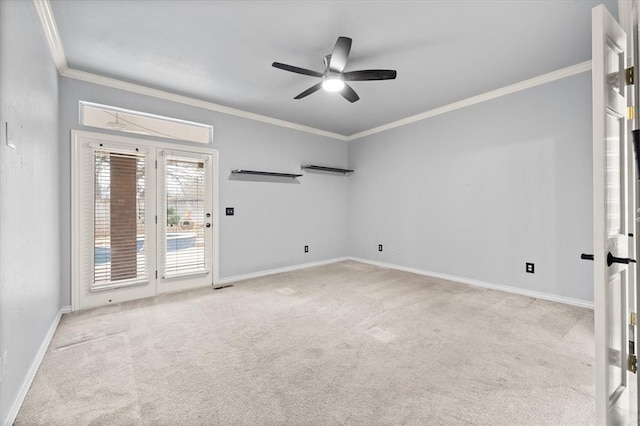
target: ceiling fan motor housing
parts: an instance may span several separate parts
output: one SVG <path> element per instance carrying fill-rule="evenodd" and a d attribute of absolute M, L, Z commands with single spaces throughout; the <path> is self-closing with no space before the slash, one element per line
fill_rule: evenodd
<path fill-rule="evenodd" d="M 327 54 L 323 59 L 323 61 L 325 65 L 325 71 L 329 69 L 329 65 L 331 57 L 331 54 Z"/>

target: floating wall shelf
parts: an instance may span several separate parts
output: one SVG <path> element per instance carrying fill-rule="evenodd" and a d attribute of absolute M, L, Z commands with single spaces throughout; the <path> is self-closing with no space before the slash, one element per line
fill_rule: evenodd
<path fill-rule="evenodd" d="M 308 164 L 306 164 L 301 166 L 303 170 L 304 169 L 316 170 L 333 172 L 346 174 L 347 173 L 351 173 L 355 170 L 332 167 L 323 166 Z"/>
<path fill-rule="evenodd" d="M 282 173 L 277 172 L 257 171 L 253 170 L 236 169 L 232 170 L 232 174 L 246 174 L 253 175 L 270 176 L 281 177 L 296 178 L 304 175 L 300 174 Z"/>

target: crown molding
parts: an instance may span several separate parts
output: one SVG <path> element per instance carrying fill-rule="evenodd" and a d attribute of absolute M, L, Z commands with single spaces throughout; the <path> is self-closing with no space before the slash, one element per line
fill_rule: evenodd
<path fill-rule="evenodd" d="M 591 60 L 583 62 L 510 85 L 459 101 L 383 125 L 348 136 L 346 140 L 351 141 L 413 123 L 483 102 L 521 91 L 568 77 L 592 70 Z"/>
<path fill-rule="evenodd" d="M 32 0 L 40 20 L 58 72 L 61 76 L 113 88 L 153 97 L 192 106 L 295 130 L 343 141 L 351 141 L 410 124 L 433 117 L 524 90 L 592 70 L 590 61 L 586 61 L 510 85 L 452 103 L 392 122 L 350 135 L 345 135 L 332 132 L 230 107 L 199 99 L 173 93 L 96 74 L 69 68 L 49 0 Z"/>
<path fill-rule="evenodd" d="M 32 0 L 40 21 L 56 67 L 61 76 L 140 94 L 222 113 L 304 132 L 343 141 L 347 141 L 347 136 L 263 115 L 221 105 L 214 103 L 149 87 L 70 68 L 68 66 L 65 53 L 53 14 L 49 0 Z"/>
<path fill-rule="evenodd" d="M 267 116 L 229 107 L 214 103 L 145 86 L 70 68 L 68 68 L 63 72 L 59 74 L 64 77 L 79 80 L 113 88 L 136 93 L 157 98 L 235 116 L 313 134 L 330 138 L 346 141 L 347 137 L 343 135 Z"/>
<path fill-rule="evenodd" d="M 61 74 L 68 69 L 66 58 L 61 40 L 53 14 L 49 0 L 33 0 L 34 6 L 40 21 L 55 64 L 59 74 Z"/>

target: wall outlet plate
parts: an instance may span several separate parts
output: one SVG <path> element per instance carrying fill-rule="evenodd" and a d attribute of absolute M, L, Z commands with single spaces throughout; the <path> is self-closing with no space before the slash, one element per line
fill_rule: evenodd
<path fill-rule="evenodd" d="M 526 272 L 529 273 L 534 273 L 534 263 L 528 263 L 527 261 L 526 266 Z"/>
<path fill-rule="evenodd" d="M 229 216 L 234 216 L 234 208 L 232 207 L 226 207 L 226 215 Z"/>
<path fill-rule="evenodd" d="M 378 251 L 381 252 L 383 251 L 383 246 L 384 245 L 380 244 L 378 246 Z"/>

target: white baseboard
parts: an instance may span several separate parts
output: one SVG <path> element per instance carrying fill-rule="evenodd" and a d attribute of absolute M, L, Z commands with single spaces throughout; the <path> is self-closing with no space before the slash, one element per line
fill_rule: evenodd
<path fill-rule="evenodd" d="M 4 422 L 4 426 L 9 426 L 13 424 L 23 403 L 28 391 L 44 357 L 55 332 L 63 314 L 71 312 L 71 306 L 63 306 L 57 314 L 52 322 L 46 335 L 41 344 L 32 364 L 29 369 L 21 387 L 20 391 L 13 403 Z"/>
<path fill-rule="evenodd" d="M 342 257 L 340 258 L 335 258 L 319 261 L 301 264 L 279 268 L 261 271 L 245 274 L 222 278 L 218 280 L 218 284 L 226 284 L 239 281 L 271 275 L 281 273 L 287 272 L 319 266 L 335 263 L 351 259 L 347 257 Z"/>
<path fill-rule="evenodd" d="M 393 269 L 416 274 L 453 281 L 473 286 L 507 292 L 561 303 L 585 308 L 594 309 L 594 305 L 592 301 L 571 298 L 519 288 L 496 284 L 481 281 L 457 276 L 422 270 L 415 268 L 354 257 L 350 257 L 347 259 L 354 261 L 373 265 L 385 268 Z"/>

